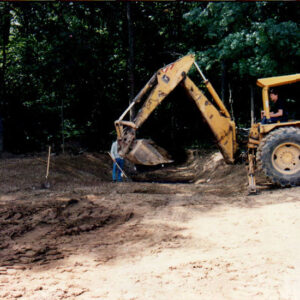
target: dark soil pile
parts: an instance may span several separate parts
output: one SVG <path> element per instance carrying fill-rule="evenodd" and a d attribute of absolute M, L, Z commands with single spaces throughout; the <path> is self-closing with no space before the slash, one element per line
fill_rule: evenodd
<path fill-rule="evenodd" d="M 78 186 L 87 185 L 89 186 L 96 185 L 101 182 L 110 180 L 111 176 L 111 160 L 107 154 L 89 153 L 74 156 L 68 155 L 51 156 L 50 171 L 48 179 L 52 187 L 63 189 L 70 185 Z M 18 158 L 0 159 L 0 176 L 1 180 L 0 185 L 0 193 L 7 193 L 20 190 L 29 189 L 40 189 L 45 181 L 47 162 L 47 154 L 38 156 Z"/>
<path fill-rule="evenodd" d="M 211 182 L 240 186 L 247 182 L 246 168 L 244 164 L 231 165 L 227 165 L 219 152 L 200 152 L 196 150 L 189 150 L 186 163 L 180 164 L 172 164 L 150 168 L 145 168 L 140 172 L 136 172 L 131 164 L 127 162 L 125 165 L 125 171 L 133 181 L 142 182 L 183 183 L 195 183 L 197 184 Z M 103 182 L 111 181 L 111 175 L 112 163 L 108 154 L 89 153 L 85 153 L 77 156 L 63 155 L 55 156 L 51 157 L 49 181 L 52 189 L 63 190 L 70 187 L 95 186 Z M 39 190 L 45 181 L 46 167 L 46 153 L 45 156 L 39 156 L 23 158 L 0 159 L 0 193 L 7 193 L 27 189 L 34 189 Z"/>
<path fill-rule="evenodd" d="M 221 183 L 224 185 L 231 185 L 240 186 L 247 183 L 247 172 L 245 164 L 240 164 L 232 165 L 226 164 L 220 152 L 202 152 L 195 150 L 191 150 L 187 152 L 188 158 L 186 162 L 180 165 L 172 164 L 174 165 L 168 165 L 156 170 L 145 171 L 133 177 L 136 181 L 170 182 L 168 183 L 193 183 L 197 184 L 206 183 Z"/>
<path fill-rule="evenodd" d="M 9 265 L 34 263 L 44 264 L 50 261 L 63 258 L 68 254 L 64 246 L 65 242 L 69 236 L 74 236 L 89 232 L 107 226 L 114 224 L 121 224 L 132 218 L 133 213 L 119 209 L 117 212 L 115 209 L 97 205 L 92 202 L 85 199 L 72 199 L 68 200 L 50 200 L 38 202 L 20 201 L 15 201 L 11 203 L 5 203 L 0 205 L 0 265 L 5 266 Z"/>

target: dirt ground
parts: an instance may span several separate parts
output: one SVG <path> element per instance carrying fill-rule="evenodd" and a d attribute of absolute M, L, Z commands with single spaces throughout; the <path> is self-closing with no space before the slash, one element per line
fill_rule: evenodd
<path fill-rule="evenodd" d="M 46 154 L 29 157 L 3 157 L 0 162 L 0 299 L 133 299 L 288 299 L 295 300 L 300 298 L 300 187 L 287 189 L 277 189 L 262 178 L 258 180 L 260 193 L 255 196 L 247 196 L 247 181 L 245 165 L 226 165 L 219 153 L 200 153 L 191 150 L 186 164 L 165 167 L 159 170 L 137 174 L 130 174 L 134 180 L 121 183 L 111 183 L 111 162 L 108 155 L 91 153 L 74 156 L 52 156 L 50 171 L 50 189 L 40 188 L 45 181 Z"/>

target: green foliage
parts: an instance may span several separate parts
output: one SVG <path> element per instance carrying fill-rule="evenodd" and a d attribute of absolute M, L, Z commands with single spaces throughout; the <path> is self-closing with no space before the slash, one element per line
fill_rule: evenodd
<path fill-rule="evenodd" d="M 0 2 L 0 85 L 0 113 L 3 117 L 5 132 L 5 148 L 10 151 L 41 151 L 50 143 L 59 148 L 63 138 L 67 140 L 76 139 L 91 149 L 108 148 L 112 139 L 113 124 L 128 104 L 130 92 L 128 69 L 128 26 L 126 16 L 127 2 L 66 2 L 44 3 Z M 236 117 L 243 124 L 249 121 L 249 84 L 254 85 L 257 77 L 280 75 L 299 72 L 299 4 L 284 2 L 251 2 L 247 3 L 223 2 L 133 2 L 131 6 L 134 39 L 135 85 L 137 93 L 157 69 L 189 52 L 196 52 L 198 62 L 219 92 L 222 78 L 232 86 Z M 179 92 L 151 116 L 151 122 L 146 122 L 144 133 L 177 147 L 176 138 L 180 139 L 184 145 L 198 144 L 194 136 L 208 137 L 198 112 L 178 98 L 186 97 Z M 163 120 L 162 115 L 172 115 Z M 223 94 L 228 100 L 228 92 Z"/>
<path fill-rule="evenodd" d="M 197 26 L 199 29 L 199 35 L 203 36 L 204 45 L 197 50 L 198 58 L 201 65 L 207 70 L 215 69 L 219 67 L 221 61 L 227 61 L 231 67 L 229 68 L 228 72 L 235 76 L 242 79 L 249 80 L 259 77 L 272 76 L 286 72 L 296 72 L 299 65 L 299 39 L 300 35 L 298 19 L 295 17 L 299 15 L 298 10 L 294 3 L 285 4 L 279 3 L 235 3 L 211 2 L 206 7 L 202 8 L 197 7 L 185 15 L 189 27 Z M 283 9 L 290 13 L 283 18 L 281 10 Z M 290 57 L 293 57 L 293 61 L 288 62 Z"/>

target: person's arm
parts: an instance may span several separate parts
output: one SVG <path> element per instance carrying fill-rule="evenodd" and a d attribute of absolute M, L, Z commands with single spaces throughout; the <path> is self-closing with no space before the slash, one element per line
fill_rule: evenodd
<path fill-rule="evenodd" d="M 278 109 L 278 112 L 277 113 L 271 112 L 270 113 L 270 117 L 278 117 L 283 116 L 283 109 Z"/>

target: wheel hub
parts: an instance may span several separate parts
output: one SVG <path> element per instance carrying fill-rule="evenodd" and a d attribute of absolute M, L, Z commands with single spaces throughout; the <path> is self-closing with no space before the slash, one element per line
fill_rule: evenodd
<path fill-rule="evenodd" d="M 293 174 L 297 173 L 300 169 L 300 147 L 298 144 L 292 143 L 285 143 L 276 147 L 272 155 L 272 161 L 273 165 L 277 171 L 278 171 L 285 174 Z"/>

